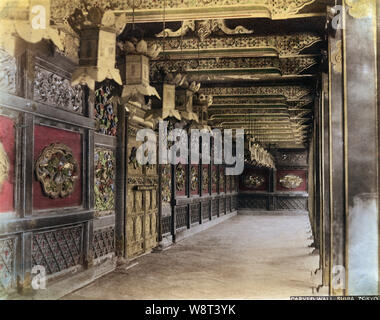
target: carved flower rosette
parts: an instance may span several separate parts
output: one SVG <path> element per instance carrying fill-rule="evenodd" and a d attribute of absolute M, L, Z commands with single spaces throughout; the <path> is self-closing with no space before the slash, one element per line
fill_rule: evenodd
<path fill-rule="evenodd" d="M 2 143 L 0 141 L 0 191 L 4 182 L 7 180 L 10 167 L 9 160 Z"/>
<path fill-rule="evenodd" d="M 70 195 L 74 192 L 76 182 L 78 178 L 79 170 L 77 162 L 70 148 L 64 144 L 54 143 L 46 147 L 45 147 L 36 162 L 35 168 L 37 179 L 41 184 L 45 194 L 51 198 L 55 199 L 59 197 L 64 198 Z"/>
<path fill-rule="evenodd" d="M 287 175 L 280 179 L 280 183 L 284 188 L 291 189 L 295 189 L 299 187 L 302 184 L 303 180 L 301 177 L 294 175 Z"/>
<path fill-rule="evenodd" d="M 265 181 L 264 177 L 255 175 L 249 175 L 244 178 L 244 185 L 249 188 L 253 188 L 256 189 L 262 186 Z"/>

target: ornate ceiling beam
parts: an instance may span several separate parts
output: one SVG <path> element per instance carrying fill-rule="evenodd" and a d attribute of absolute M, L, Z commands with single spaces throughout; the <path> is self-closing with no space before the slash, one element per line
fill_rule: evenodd
<path fill-rule="evenodd" d="M 306 55 L 302 56 L 284 58 L 270 57 L 251 58 L 253 57 L 237 58 L 221 58 L 199 59 L 183 59 L 163 61 L 151 61 L 151 70 L 153 71 L 162 68 L 166 68 L 170 72 L 174 72 L 178 70 L 183 70 L 191 76 L 194 75 L 209 75 L 214 74 L 216 79 L 221 75 L 232 74 L 237 76 L 244 75 L 255 75 L 259 76 L 264 75 L 277 75 L 281 76 L 286 75 L 298 75 L 313 66 L 318 64 L 320 58 L 316 55 Z"/>
<path fill-rule="evenodd" d="M 244 87 L 215 87 L 201 88 L 200 93 L 207 95 L 212 95 L 213 97 L 224 96 L 222 97 L 241 96 L 250 96 L 248 97 L 257 96 L 257 98 L 268 96 L 271 97 L 281 97 L 286 99 L 290 101 L 295 101 L 302 100 L 302 98 L 312 93 L 312 88 L 302 85 L 289 85 L 285 86 L 266 86 Z"/>
<path fill-rule="evenodd" d="M 305 49 L 309 48 L 315 44 L 323 41 L 322 37 L 316 34 L 308 32 L 297 33 L 282 35 L 257 36 L 253 35 L 239 35 L 227 37 L 209 37 L 201 41 L 196 37 L 180 39 L 173 38 L 165 39 L 152 39 L 147 41 L 151 43 L 164 46 L 163 52 L 172 59 L 204 58 L 210 57 L 210 53 L 214 57 L 263 57 L 267 56 L 290 57 L 299 55 Z"/>
<path fill-rule="evenodd" d="M 300 11 L 311 4 L 315 3 L 317 0 L 238 0 L 220 0 L 216 1 L 206 0 L 172 0 L 166 2 L 166 8 L 164 8 L 165 1 L 139 0 L 128 0 L 124 1 L 116 0 L 99 0 L 95 3 L 104 9 L 112 10 L 120 14 L 127 14 L 131 23 L 133 7 L 135 7 L 135 22 L 147 22 L 162 21 L 164 10 L 167 21 L 210 19 L 233 18 L 260 18 L 285 19 L 297 17 L 318 16 L 323 14 L 323 11 L 319 11 L 300 14 Z M 83 7 L 83 0 L 77 0 L 63 1 L 61 0 L 51 0 L 53 12 L 52 18 L 57 22 L 62 21 L 77 8 Z"/>

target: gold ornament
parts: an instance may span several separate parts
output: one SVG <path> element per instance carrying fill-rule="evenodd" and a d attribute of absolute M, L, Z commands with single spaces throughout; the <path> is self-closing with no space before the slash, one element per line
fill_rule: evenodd
<path fill-rule="evenodd" d="M 9 160 L 2 143 L 0 141 L 0 189 L 5 181 L 8 179 L 8 175 L 10 167 L 10 165 Z"/>
<path fill-rule="evenodd" d="M 280 179 L 280 184 L 284 187 L 288 189 L 294 189 L 299 187 L 303 181 L 304 180 L 300 177 L 295 175 L 287 175 Z"/>
<path fill-rule="evenodd" d="M 44 149 L 37 160 L 35 167 L 37 179 L 41 182 L 44 191 L 46 195 L 54 199 L 59 197 L 64 198 L 68 196 L 74 192 L 76 180 L 78 179 L 79 170 L 77 162 L 70 148 L 64 144 L 54 143 Z"/>

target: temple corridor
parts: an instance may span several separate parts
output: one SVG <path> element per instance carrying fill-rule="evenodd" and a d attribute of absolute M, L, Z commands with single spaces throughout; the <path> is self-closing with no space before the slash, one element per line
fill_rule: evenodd
<path fill-rule="evenodd" d="M 119 269 L 97 280 L 86 287 L 64 297 L 63 299 L 175 299 L 287 299 L 291 296 L 307 296 L 312 294 L 311 271 L 318 269 L 318 255 L 313 255 L 308 232 L 310 228 L 307 215 L 297 214 L 285 215 L 238 215 L 207 230 L 185 239 L 162 252 L 149 254 L 137 259 L 138 264 L 127 270 Z"/>

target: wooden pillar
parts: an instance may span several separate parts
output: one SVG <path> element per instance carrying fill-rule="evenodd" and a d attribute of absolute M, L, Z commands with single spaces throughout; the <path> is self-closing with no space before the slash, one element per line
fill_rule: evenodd
<path fill-rule="evenodd" d="M 344 110 L 345 191 L 346 229 L 346 294 L 378 294 L 379 264 L 378 252 L 379 248 L 378 235 L 379 230 L 378 207 L 378 130 L 378 122 L 376 52 L 376 11 L 377 1 L 373 0 L 354 2 L 351 7 L 345 5 L 343 24 L 343 56 Z"/>

